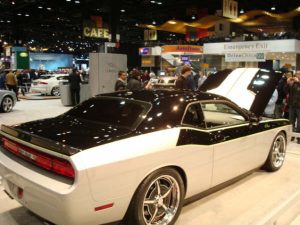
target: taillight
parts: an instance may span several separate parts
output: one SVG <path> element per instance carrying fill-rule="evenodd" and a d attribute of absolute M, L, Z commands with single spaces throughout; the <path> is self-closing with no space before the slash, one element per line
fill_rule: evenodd
<path fill-rule="evenodd" d="M 38 84 L 48 85 L 47 84 L 49 83 L 45 82 L 38 82 Z"/>
<path fill-rule="evenodd" d="M 6 138 L 2 138 L 3 146 L 5 149 L 18 156 L 40 167 L 49 171 L 51 171 L 64 176 L 70 178 L 74 179 L 75 175 L 74 169 L 69 161 L 52 156 L 35 150 L 21 144 L 12 141 Z"/>

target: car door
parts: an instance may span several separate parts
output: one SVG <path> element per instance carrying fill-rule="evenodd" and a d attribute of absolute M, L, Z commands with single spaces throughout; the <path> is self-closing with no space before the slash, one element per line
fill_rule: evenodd
<path fill-rule="evenodd" d="M 181 159 L 182 163 L 184 163 L 184 167 L 188 178 L 188 196 L 192 196 L 208 189 L 211 187 L 212 176 L 213 162 L 213 146 L 210 141 L 210 135 L 205 129 L 205 125 L 203 122 L 203 117 L 200 106 L 199 102 L 189 104 L 186 108 L 182 121 L 182 125 L 177 145 L 181 150 L 182 153 L 184 153 Z"/>
<path fill-rule="evenodd" d="M 213 164 L 212 187 L 229 180 L 250 170 L 259 166 L 261 159 L 258 159 L 255 153 L 255 147 L 256 143 L 255 136 L 251 135 L 251 131 L 247 115 L 241 111 L 238 107 L 231 103 L 226 101 L 206 101 L 201 102 L 201 106 L 207 131 L 210 135 L 214 153 L 213 158 Z"/>

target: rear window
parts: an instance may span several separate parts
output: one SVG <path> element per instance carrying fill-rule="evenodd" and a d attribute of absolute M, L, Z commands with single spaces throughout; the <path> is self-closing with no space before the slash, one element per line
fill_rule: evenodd
<path fill-rule="evenodd" d="M 51 75 L 44 75 L 39 78 L 40 79 L 44 79 L 42 80 L 46 79 L 49 79 L 54 76 Z"/>
<path fill-rule="evenodd" d="M 145 102 L 127 99 L 110 97 L 96 97 L 88 100 L 75 107 L 66 113 L 64 115 L 73 117 L 98 123 L 107 124 L 114 126 L 118 126 L 126 128 L 133 130 L 136 129 L 150 109 L 152 104 Z"/>

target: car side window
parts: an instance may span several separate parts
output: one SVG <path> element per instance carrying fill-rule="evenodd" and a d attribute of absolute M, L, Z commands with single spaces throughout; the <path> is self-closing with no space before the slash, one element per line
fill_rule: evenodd
<path fill-rule="evenodd" d="M 66 76 L 60 76 L 55 79 L 59 80 L 67 80 L 69 78 Z"/>
<path fill-rule="evenodd" d="M 190 105 L 189 105 L 186 110 L 185 113 L 182 123 L 198 127 L 205 128 L 205 124 L 203 119 L 203 115 L 201 111 L 200 104 L 198 103 Z"/>
<path fill-rule="evenodd" d="M 245 123 L 246 121 L 245 117 L 241 114 L 235 109 L 229 105 L 224 103 L 220 103 L 216 102 L 218 103 L 201 103 L 201 107 L 204 115 L 204 119 L 207 128 L 211 128 L 221 126 L 226 126 L 240 124 Z"/>

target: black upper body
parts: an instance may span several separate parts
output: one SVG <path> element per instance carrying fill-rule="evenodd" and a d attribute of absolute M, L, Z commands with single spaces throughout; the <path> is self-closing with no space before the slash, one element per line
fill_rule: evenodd
<path fill-rule="evenodd" d="M 70 84 L 70 88 L 73 89 L 80 89 L 80 85 L 81 81 L 79 74 L 73 73 L 71 73 L 68 78 Z"/>
<path fill-rule="evenodd" d="M 188 89 L 188 80 L 182 75 L 180 75 L 176 81 L 175 86 L 176 89 L 183 89 L 181 90 L 185 89 Z"/>

